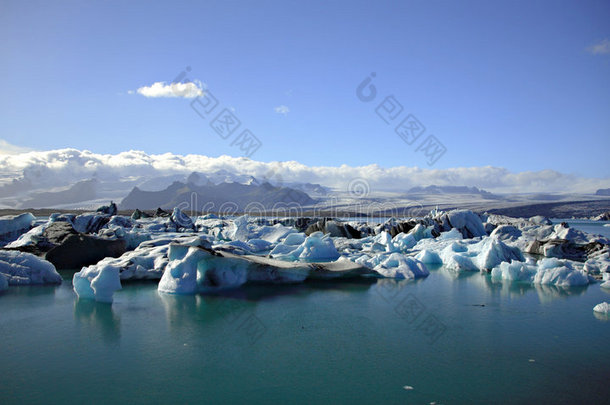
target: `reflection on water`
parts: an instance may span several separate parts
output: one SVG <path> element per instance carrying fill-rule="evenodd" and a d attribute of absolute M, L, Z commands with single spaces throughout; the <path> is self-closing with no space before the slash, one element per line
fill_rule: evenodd
<path fill-rule="evenodd" d="M 447 278 L 453 281 L 472 277 L 472 276 L 480 274 L 478 271 L 458 271 L 441 267 L 438 271 L 438 273 Z"/>
<path fill-rule="evenodd" d="M 19 296 L 38 297 L 44 298 L 44 296 L 48 296 L 51 299 L 53 299 L 57 289 L 60 288 L 60 285 L 22 285 L 24 286 L 16 285 L 11 285 L 7 291 L 3 292 L 5 294 L 15 295 Z"/>
<path fill-rule="evenodd" d="M 81 325 L 91 331 L 95 336 L 99 336 L 105 342 L 119 342 L 121 335 L 120 331 L 121 323 L 120 317 L 114 313 L 113 308 L 111 304 L 97 302 L 93 300 L 80 299 L 76 298 L 74 305 L 74 316 L 77 325 Z"/>
<path fill-rule="evenodd" d="M 168 323 L 172 327 L 178 327 L 195 319 L 199 322 L 214 322 L 220 320 L 234 320 L 241 317 L 244 313 L 249 314 L 253 313 L 259 303 L 293 296 L 304 297 L 319 292 L 335 292 L 349 294 L 368 290 L 373 285 L 380 282 L 388 284 L 412 283 L 414 281 L 404 280 L 398 282 L 394 280 L 369 278 L 368 279 L 336 280 L 322 281 L 318 280 L 304 283 L 287 285 L 254 285 L 233 289 L 221 290 L 204 294 L 192 295 L 183 295 L 158 293 L 164 306 Z"/>
<path fill-rule="evenodd" d="M 302 316 L 302 309 L 295 311 L 282 307 L 281 301 L 310 300 L 315 304 L 317 294 L 324 295 L 325 299 L 350 297 L 355 293 L 367 291 L 378 279 L 356 279 L 339 281 L 316 281 L 299 284 L 275 286 L 271 285 L 245 286 L 241 288 L 218 291 L 213 293 L 194 295 L 177 295 L 158 293 L 163 304 L 169 329 L 177 336 L 183 337 L 187 334 L 204 336 L 220 328 L 228 341 L 242 347 L 248 347 L 259 341 L 266 333 L 273 323 L 295 322 L 294 316 Z M 262 321 L 260 306 L 266 307 L 280 305 L 282 310 L 277 319 Z M 330 319 L 319 319 L 315 322 L 320 322 L 337 327 L 339 323 Z M 311 326 L 311 322 L 298 322 L 304 327 Z M 342 324 L 351 324 L 343 317 Z M 358 322 L 354 321 L 353 325 L 362 324 L 362 319 Z"/>
<path fill-rule="evenodd" d="M 595 311 L 593 311 L 594 316 L 598 319 L 605 322 L 610 321 L 610 314 L 606 314 Z"/>
<path fill-rule="evenodd" d="M 508 403 L 603 403 L 609 392 L 604 377 L 609 359 L 604 350 L 610 337 L 609 320 L 602 314 L 591 314 L 594 305 L 609 298 L 598 286 L 565 289 L 524 283 L 492 282 L 489 275 L 476 272 L 458 274 L 431 268 L 430 277 L 416 280 L 377 279 L 307 282 L 296 285 L 252 286 L 210 294 L 185 296 L 160 294 L 152 284 L 125 283 L 112 305 L 77 299 L 67 284 L 60 288 L 25 288 L 0 296 L 2 343 L 0 347 L 1 403 L 108 403 L 113 397 L 129 403 L 196 402 L 225 403 L 369 403 L 487 403 L 490 399 Z M 34 390 L 30 377 L 43 373 Z M 407 384 L 415 388 L 410 392 L 402 388 Z"/>
<path fill-rule="evenodd" d="M 500 280 L 494 280 L 489 275 L 485 275 L 481 278 L 485 287 L 496 293 L 509 296 L 523 296 L 531 292 L 536 292 L 541 303 L 549 303 L 555 299 L 564 298 L 581 295 L 587 290 L 588 286 L 559 287 L 554 285 L 544 284 L 532 284 L 527 282 Z"/>

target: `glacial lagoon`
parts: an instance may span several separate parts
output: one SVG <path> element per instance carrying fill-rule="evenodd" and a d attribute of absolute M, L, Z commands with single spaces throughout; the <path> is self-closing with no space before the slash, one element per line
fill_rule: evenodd
<path fill-rule="evenodd" d="M 4 404 L 41 403 L 287 403 L 440 403 L 604 403 L 610 393 L 608 380 L 610 321 L 592 311 L 593 305 L 610 299 L 610 294 L 597 284 L 563 289 L 552 286 L 492 282 L 489 275 L 474 272 L 462 273 L 431 266 L 428 278 L 413 280 L 378 279 L 334 282 L 330 281 L 278 286 L 247 286 L 220 294 L 183 296 L 158 293 L 155 282 L 126 283 L 115 293 L 113 305 L 78 299 L 71 286 L 71 272 L 63 272 L 64 282 L 61 286 L 13 286 L 1 296 L 0 396 Z"/>

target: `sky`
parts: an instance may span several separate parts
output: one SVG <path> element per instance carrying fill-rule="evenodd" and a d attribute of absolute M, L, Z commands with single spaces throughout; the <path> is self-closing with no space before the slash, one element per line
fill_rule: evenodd
<path fill-rule="evenodd" d="M 491 166 L 504 168 L 512 173 L 549 170 L 589 178 L 610 178 L 610 3 L 606 1 L 502 1 L 304 2 L 282 1 L 155 2 L 1 1 L 0 6 L 0 149 L 5 153 L 73 148 L 107 155 L 135 149 L 150 154 L 164 154 L 248 157 L 261 162 L 294 161 L 310 166 L 363 166 L 375 164 L 384 169 L 399 166 L 438 169 Z M 226 110 L 241 122 L 234 133 L 219 133 L 212 127 L 215 118 Z M 395 129 L 405 120 L 419 129 L 401 138 Z M 244 149 L 242 134 L 248 139 L 255 137 L 257 147 Z M 209 113 L 204 110 L 204 101 L 216 105 Z M 437 153 L 430 155 L 429 142 L 434 142 Z M 372 77 L 358 92 L 358 85 Z M 367 101 L 373 87 L 375 98 Z"/>

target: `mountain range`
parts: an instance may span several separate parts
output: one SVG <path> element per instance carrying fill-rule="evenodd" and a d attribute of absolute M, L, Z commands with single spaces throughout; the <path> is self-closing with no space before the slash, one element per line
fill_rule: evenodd
<path fill-rule="evenodd" d="M 280 187 L 274 186 L 267 182 L 260 184 L 241 184 L 236 182 L 215 184 L 209 181 L 205 181 L 201 184 L 202 179 L 198 176 L 190 175 L 187 182 L 175 182 L 163 190 L 157 191 L 145 191 L 136 187 L 119 203 L 119 209 L 136 209 L 147 210 L 159 208 L 170 209 L 177 207 L 198 211 L 231 211 L 240 212 L 252 210 L 268 210 L 282 206 L 286 207 L 295 204 L 302 206 L 308 206 L 317 202 L 304 192 L 288 187 Z"/>

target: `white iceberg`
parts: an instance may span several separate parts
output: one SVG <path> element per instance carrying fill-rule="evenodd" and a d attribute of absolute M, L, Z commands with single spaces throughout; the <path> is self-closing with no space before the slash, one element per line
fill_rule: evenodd
<path fill-rule="evenodd" d="M 306 237 L 305 233 L 289 233 L 289 234 L 285 236 L 284 240 L 281 242 L 285 245 L 289 245 L 291 246 L 295 245 L 299 245 L 305 242 Z"/>
<path fill-rule="evenodd" d="M 400 279 L 411 279 L 428 276 L 429 272 L 425 264 L 419 260 L 399 253 L 392 253 L 375 267 L 374 270 L 384 277 Z"/>
<path fill-rule="evenodd" d="M 32 254 L 23 252 L 7 250 L 0 250 L 0 272 L 7 281 L 8 285 L 52 284 L 60 284 L 62 280 L 60 275 L 57 272 L 53 264 Z"/>
<path fill-rule="evenodd" d="M 437 252 L 425 249 L 419 252 L 418 252 L 415 258 L 421 261 L 422 263 L 427 264 L 438 265 L 443 263 L 442 260 Z"/>
<path fill-rule="evenodd" d="M 469 246 L 468 250 L 476 253 L 475 263 L 480 270 L 490 270 L 496 266 L 503 262 L 520 261 L 525 261 L 524 257 L 522 253 L 518 248 L 509 246 L 497 239 L 492 237 L 485 238 L 480 242 Z"/>
<path fill-rule="evenodd" d="M 439 237 L 438 235 L 438 240 L 459 240 L 463 239 L 463 235 L 462 234 L 458 229 L 454 228 L 449 231 L 445 232 L 442 232 Z"/>
<path fill-rule="evenodd" d="M 580 286 L 589 284 L 589 278 L 585 271 L 575 268 L 574 264 L 567 260 L 562 260 L 554 258 L 545 258 L 538 262 L 538 269 L 534 277 L 533 282 L 535 284 L 550 284 L 562 287 Z"/>
<path fill-rule="evenodd" d="M 597 304 L 593 309 L 593 311 L 604 314 L 609 315 L 610 315 L 610 304 L 607 302 L 602 302 L 604 303 Z"/>
<path fill-rule="evenodd" d="M 290 283 L 301 282 L 308 278 L 316 278 L 325 279 L 341 277 L 354 277 L 373 272 L 344 258 L 332 262 L 324 263 L 289 262 L 264 257 L 247 255 L 237 255 L 226 252 L 217 252 L 202 248 L 171 244 L 169 251 L 170 262 L 167 266 L 158 286 L 159 292 L 182 294 L 190 294 L 222 288 L 235 288 L 247 283 Z"/>
<path fill-rule="evenodd" d="M 544 285 L 553 285 L 559 287 L 581 286 L 589 284 L 590 279 L 586 272 L 579 268 L 577 264 L 568 260 L 562 260 L 554 258 L 546 258 L 541 260 L 536 264 L 531 264 L 515 261 L 511 263 L 504 262 L 492 269 L 491 274 L 491 278 L 497 280 L 520 281 Z"/>
<path fill-rule="evenodd" d="M 9 243 L 4 247 L 9 248 L 18 248 L 28 246 L 34 246 L 38 243 L 43 239 L 43 233 L 46 228 L 47 224 L 42 224 L 44 225 L 39 225 L 22 234 L 15 240 Z"/>
<path fill-rule="evenodd" d="M 314 262 L 319 261 L 332 261 L 337 260 L 340 256 L 333 242 L 332 238 L 328 235 L 323 235 L 322 232 L 314 232 L 305 239 L 303 243 L 296 247 L 280 243 L 271 251 L 270 256 L 281 260 L 302 261 Z"/>
<path fill-rule="evenodd" d="M 450 230 L 450 228 L 457 228 L 462 234 L 466 238 L 479 237 L 487 235 L 486 231 L 480 216 L 468 210 L 453 210 L 446 213 L 442 212 L 438 213 L 435 217 L 436 220 L 442 223 L 443 228 L 446 230 Z"/>
<path fill-rule="evenodd" d="M 502 262 L 491 270 L 491 278 L 495 280 L 520 281 L 532 282 L 538 268 L 534 265 L 530 265 L 522 262 L 513 261 L 512 263 Z"/>
<path fill-rule="evenodd" d="M 411 234 L 400 233 L 395 236 L 392 240 L 393 245 L 401 252 L 405 252 L 414 247 L 417 243 L 416 238 Z"/>
<path fill-rule="evenodd" d="M 121 289 L 121 285 L 118 267 L 110 265 L 104 265 L 102 266 L 89 266 L 74 274 L 73 279 L 73 288 L 80 299 L 93 299 L 99 302 L 103 302 L 112 303 L 114 292 Z"/>
<path fill-rule="evenodd" d="M 29 231 L 35 221 L 35 217 L 30 213 L 22 213 L 24 214 L 9 216 L 4 216 L 0 217 L 0 240 L 4 240 L 4 241 L 16 238 L 23 233 Z"/>
<path fill-rule="evenodd" d="M 183 228 L 190 229 L 194 229 L 194 225 L 192 220 L 189 216 L 185 214 L 177 207 L 175 207 L 170 217 L 170 221 L 175 225 L 177 229 Z"/>

